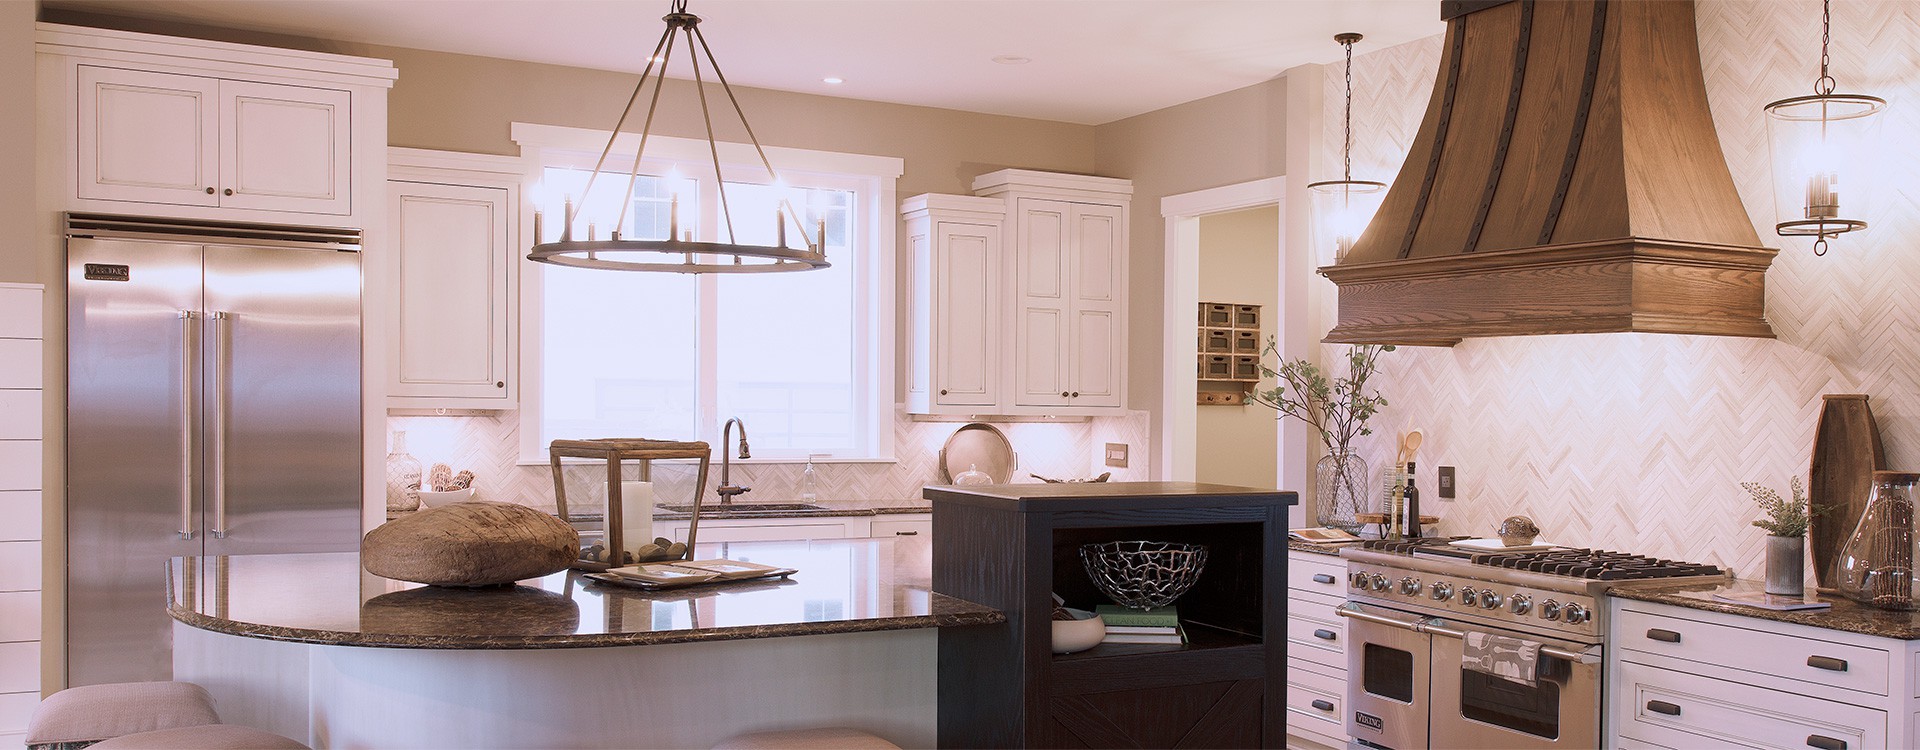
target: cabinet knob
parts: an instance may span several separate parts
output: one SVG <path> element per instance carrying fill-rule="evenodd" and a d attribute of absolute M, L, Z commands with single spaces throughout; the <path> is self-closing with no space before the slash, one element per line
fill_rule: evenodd
<path fill-rule="evenodd" d="M 224 189 L 223 194 L 226 196 L 230 196 L 234 195 L 234 190 L 230 188 L 226 188 L 228 189 Z"/>
<path fill-rule="evenodd" d="M 205 188 L 205 193 L 211 195 L 216 193 L 216 188 L 209 186 Z"/>
<path fill-rule="evenodd" d="M 1065 391 L 1064 390 L 1061 394 L 1062 398 L 1068 397 L 1070 396 L 1069 392 Z"/>
<path fill-rule="evenodd" d="M 1071 393 L 1071 397 L 1077 398 L 1080 394 L 1076 391 Z"/>
<path fill-rule="evenodd" d="M 943 396 L 948 394 L 949 393 L 948 389 L 940 389 L 939 394 Z"/>
<path fill-rule="evenodd" d="M 504 388 L 504 381 L 496 381 L 496 388 Z"/>

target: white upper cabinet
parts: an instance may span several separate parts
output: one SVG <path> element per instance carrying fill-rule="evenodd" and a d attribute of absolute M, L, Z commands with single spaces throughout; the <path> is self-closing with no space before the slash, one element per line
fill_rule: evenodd
<path fill-rule="evenodd" d="M 1085 416 L 1112 414 L 1125 409 L 1127 214 L 1131 188 L 1127 180 L 1004 169 L 977 179 L 973 186 L 983 197 L 922 195 L 902 204 L 910 232 L 912 294 L 908 403 L 911 413 Z M 998 231 L 1001 242 L 985 236 Z"/>
<path fill-rule="evenodd" d="M 903 202 L 909 237 L 910 316 L 908 352 L 908 403 L 910 412 L 928 414 L 972 414 L 996 408 L 1001 401 L 1003 376 L 1000 365 L 1002 307 L 1000 292 L 1004 212 L 1002 201 L 961 196 L 921 195 Z"/>
<path fill-rule="evenodd" d="M 302 219 L 284 214 L 348 217 L 382 204 L 377 192 L 366 195 L 368 206 L 355 206 L 353 188 L 382 181 L 385 137 L 385 93 L 396 73 L 387 61 L 40 23 L 38 33 L 42 101 L 69 103 L 42 116 L 42 134 L 69 156 L 71 209 L 112 213 L 282 223 L 356 224 L 344 219 Z"/>
<path fill-rule="evenodd" d="M 392 148 L 387 219 L 396 252 L 391 255 L 396 334 L 391 335 L 389 408 L 516 408 L 517 223 L 520 167 L 517 159 Z"/>

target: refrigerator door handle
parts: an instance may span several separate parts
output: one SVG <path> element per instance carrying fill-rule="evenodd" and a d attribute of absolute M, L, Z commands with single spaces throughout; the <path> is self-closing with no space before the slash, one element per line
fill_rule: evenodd
<path fill-rule="evenodd" d="M 181 447 L 180 524 L 177 532 L 181 540 L 191 540 L 195 537 L 197 525 L 194 518 L 194 482 L 195 472 L 193 447 L 196 443 L 193 432 L 196 399 L 195 394 L 196 377 L 198 370 L 199 353 L 195 344 L 199 313 L 192 310 L 183 310 L 178 313 L 182 323 L 182 338 Z"/>
<path fill-rule="evenodd" d="M 226 538 L 228 533 L 226 522 L 226 410 L 228 398 L 228 343 L 230 314 L 224 310 L 207 313 L 212 322 L 213 350 L 210 378 L 212 382 L 211 392 L 212 410 L 209 417 L 212 422 L 210 455 L 212 462 L 209 478 L 213 515 L 209 536 L 217 539 Z"/>

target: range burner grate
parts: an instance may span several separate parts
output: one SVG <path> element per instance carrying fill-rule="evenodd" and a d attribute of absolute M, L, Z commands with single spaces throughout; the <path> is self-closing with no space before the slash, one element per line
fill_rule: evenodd
<path fill-rule="evenodd" d="M 1360 545 L 1362 549 L 1373 550 L 1393 554 L 1412 554 L 1416 549 L 1435 547 L 1444 547 L 1455 541 L 1469 538 L 1462 536 L 1456 537 L 1431 537 L 1367 540 Z"/>
<path fill-rule="evenodd" d="M 1604 550 L 1580 549 L 1557 549 L 1543 551 L 1476 555 L 1471 560 L 1476 564 L 1594 580 L 1628 580 L 1723 575 L 1722 571 L 1713 565 L 1684 562 Z"/>

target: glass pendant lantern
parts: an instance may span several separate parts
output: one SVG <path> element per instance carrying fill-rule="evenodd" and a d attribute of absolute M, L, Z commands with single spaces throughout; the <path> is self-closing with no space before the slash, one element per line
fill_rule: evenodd
<path fill-rule="evenodd" d="M 1820 75 L 1813 86 L 1814 94 L 1775 101 L 1765 106 L 1773 171 L 1778 235 L 1815 237 L 1814 253 L 1823 257 L 1831 238 L 1843 233 L 1867 229 L 1866 215 L 1873 181 L 1870 174 L 1877 162 L 1886 157 L 1878 147 L 1880 113 L 1886 108 L 1886 100 L 1865 94 L 1836 93 L 1836 81 L 1830 74 L 1830 0 L 1824 0 Z"/>
<path fill-rule="evenodd" d="M 1343 169 L 1342 179 L 1313 182 L 1307 186 L 1314 220 L 1314 245 L 1319 248 L 1322 265 L 1334 265 L 1344 262 L 1347 254 L 1371 220 L 1384 197 L 1387 185 L 1382 182 L 1352 179 L 1352 75 L 1353 45 L 1364 37 L 1358 33 L 1342 33 L 1335 36 L 1335 41 L 1345 48 L 1345 75 Z"/>

